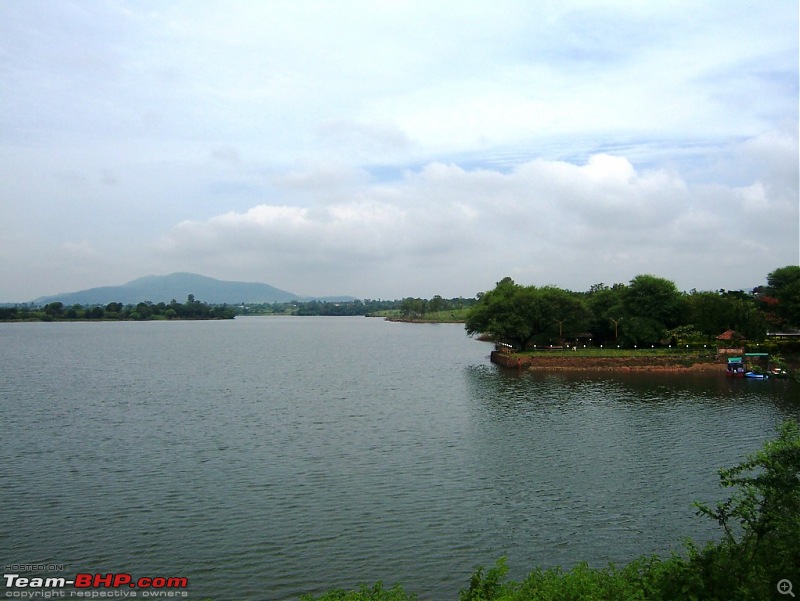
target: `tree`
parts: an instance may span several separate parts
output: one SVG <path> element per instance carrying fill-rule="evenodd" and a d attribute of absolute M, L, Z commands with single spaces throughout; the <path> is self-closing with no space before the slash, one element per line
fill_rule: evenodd
<path fill-rule="evenodd" d="M 624 345 L 629 346 L 642 346 L 659 344 L 667 335 L 667 330 L 664 324 L 655 319 L 644 316 L 626 316 L 624 319 L 624 328 L 620 337 Z"/>
<path fill-rule="evenodd" d="M 766 332 L 766 321 L 763 312 L 759 310 L 754 297 L 741 291 L 729 291 L 721 290 L 717 292 L 700 292 L 694 291 L 685 298 L 688 309 L 686 321 L 709 340 L 728 329 L 734 330 L 750 340 L 762 340 Z"/>
<path fill-rule="evenodd" d="M 83 307 L 79 304 L 74 304 L 66 311 L 65 316 L 70 319 L 76 319 L 84 315 Z"/>
<path fill-rule="evenodd" d="M 733 329 L 745 336 L 746 339 L 753 341 L 759 341 L 764 339 L 767 331 L 766 320 L 764 313 L 760 311 L 752 298 L 734 298 L 730 300 L 733 317 Z"/>
<path fill-rule="evenodd" d="M 404 317 L 421 317 L 425 315 L 427 307 L 427 301 L 423 299 L 419 298 L 408 297 L 401 302 L 401 311 Z"/>
<path fill-rule="evenodd" d="M 85 316 L 89 319 L 101 319 L 104 315 L 104 311 L 102 307 L 98 306 L 95 306 L 90 309 L 87 309 Z"/>
<path fill-rule="evenodd" d="M 62 316 L 64 310 L 64 306 L 62 302 L 58 301 L 47 304 L 44 308 L 44 313 L 52 318 L 58 317 Z"/>
<path fill-rule="evenodd" d="M 551 337 L 555 337 L 557 331 L 559 344 L 579 334 L 584 333 L 589 323 L 591 314 L 586 304 L 580 296 L 566 290 L 551 286 L 538 289 L 538 300 L 541 305 L 540 313 L 543 321 L 550 324 L 541 323 L 541 333 L 549 333 Z"/>
<path fill-rule="evenodd" d="M 767 275 L 767 294 L 777 300 L 774 310 L 781 321 L 780 325 L 794 327 L 800 327 L 800 266 L 793 265 L 776 269 Z"/>
<path fill-rule="evenodd" d="M 733 329 L 734 322 L 732 305 L 729 297 L 724 296 L 723 292 L 700 292 L 694 291 L 687 296 L 688 316 L 688 321 L 709 340 L 728 329 Z"/>
<path fill-rule="evenodd" d="M 439 295 L 436 295 L 428 301 L 428 308 L 431 313 L 434 313 L 446 309 L 447 305 L 446 301 Z"/>
<path fill-rule="evenodd" d="M 523 287 L 515 283 L 512 278 L 506 277 L 497 283 L 494 289 L 479 295 L 478 302 L 469 310 L 465 322 L 465 327 L 469 335 L 485 334 L 499 341 L 505 341 L 524 351 L 532 335 L 522 316 L 525 303 L 521 293 Z"/>
<path fill-rule="evenodd" d="M 506 342 L 523 351 L 536 339 L 542 340 L 574 333 L 587 324 L 588 312 L 583 302 L 575 295 L 560 288 L 550 287 L 521 286 L 515 283 L 509 276 L 496 284 L 494 289 L 483 294 L 468 313 L 465 325 L 467 331 L 470 335 L 480 333 L 488 335 L 496 340 Z"/>
<path fill-rule="evenodd" d="M 131 313 L 131 319 L 137 319 L 146 320 L 151 318 L 153 312 L 151 303 L 141 302 L 136 305 L 135 311 Z M 134 313 L 138 314 L 134 317 Z"/>
<path fill-rule="evenodd" d="M 650 275 L 637 275 L 625 290 L 622 298 L 625 317 L 624 339 L 629 344 L 657 344 L 667 335 L 667 331 L 680 325 L 682 317 L 686 311 L 685 299 L 672 281 Z"/>
<path fill-rule="evenodd" d="M 588 328 L 592 333 L 595 340 L 600 344 L 610 342 L 616 344 L 619 339 L 619 334 L 624 325 L 623 316 L 624 312 L 622 299 L 626 286 L 620 283 L 610 287 L 600 284 L 593 285 L 584 297 L 590 313 Z"/>

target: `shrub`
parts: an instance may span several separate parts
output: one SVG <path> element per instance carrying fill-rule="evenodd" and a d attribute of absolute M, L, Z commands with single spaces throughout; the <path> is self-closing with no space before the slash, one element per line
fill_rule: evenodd
<path fill-rule="evenodd" d="M 317 598 L 307 595 L 301 597 L 301 601 L 416 601 L 417 597 L 413 594 L 409 594 L 404 591 L 401 585 L 396 585 L 390 589 L 385 589 L 381 582 L 377 582 L 372 588 L 363 585 L 356 591 L 347 591 L 339 589 L 332 590 Z"/>

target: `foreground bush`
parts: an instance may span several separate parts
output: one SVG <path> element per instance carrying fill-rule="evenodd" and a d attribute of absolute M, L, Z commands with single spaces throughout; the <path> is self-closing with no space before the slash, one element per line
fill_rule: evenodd
<path fill-rule="evenodd" d="M 600 570 L 581 563 L 567 572 L 558 568 L 547 570 L 535 569 L 522 582 L 504 581 L 507 570 L 503 557 L 490 569 L 477 568 L 467 587 L 460 592 L 459 601 L 545 601 L 640 600 L 669 601 L 730 600 L 753 601 L 780 597 L 776 588 L 779 580 L 788 579 L 800 589 L 800 428 L 795 422 L 787 422 L 781 428 L 777 439 L 767 442 L 762 449 L 737 466 L 719 471 L 721 485 L 734 491 L 729 498 L 713 507 L 697 503 L 697 514 L 715 520 L 723 529 L 722 539 L 700 548 L 687 541 L 685 555 L 642 557 L 621 568 L 611 565 Z M 320 597 L 318 601 L 403 601 L 417 599 L 399 586 L 385 590 L 380 583 L 371 588 L 363 587 L 357 591 L 332 591 Z M 314 601 L 309 595 L 303 601 Z"/>
<path fill-rule="evenodd" d="M 371 588 L 364 586 L 356 591 L 333 590 L 318 598 L 321 601 L 416 601 L 417 597 L 413 594 L 407 594 L 399 584 L 390 589 L 385 589 L 380 581 Z M 304 596 L 301 601 L 313 601 L 313 596 Z"/>

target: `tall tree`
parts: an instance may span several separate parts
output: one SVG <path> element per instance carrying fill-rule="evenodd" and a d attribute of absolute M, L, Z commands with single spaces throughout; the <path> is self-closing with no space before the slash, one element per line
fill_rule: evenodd
<path fill-rule="evenodd" d="M 720 334 L 728 329 L 734 328 L 733 309 L 731 299 L 720 292 L 694 292 L 687 296 L 688 314 L 688 319 L 695 329 L 709 339 Z"/>
<path fill-rule="evenodd" d="M 596 284 L 591 287 L 585 298 L 590 314 L 590 321 L 588 327 L 598 344 L 610 343 L 616 344 L 619 339 L 619 335 L 625 324 L 624 318 L 623 297 L 626 286 L 620 283 L 610 287 L 603 284 Z"/>
<path fill-rule="evenodd" d="M 681 324 L 686 308 L 685 299 L 672 281 L 650 275 L 637 275 L 630 283 L 623 294 L 623 307 L 625 311 L 625 319 L 624 338 L 628 344 L 654 344 L 660 342 L 666 335 L 667 331 Z"/>
<path fill-rule="evenodd" d="M 497 283 L 494 289 L 479 295 L 478 301 L 469 311 L 465 321 L 465 327 L 469 335 L 484 334 L 490 336 L 496 340 L 509 343 L 524 351 L 533 334 L 529 325 L 530 313 L 529 303 L 522 293 L 523 287 L 515 283 L 512 278 L 506 277 Z"/>
<path fill-rule="evenodd" d="M 520 350 L 526 350 L 533 340 L 560 337 L 575 333 L 585 326 L 588 319 L 588 312 L 583 302 L 576 295 L 556 287 L 520 286 L 508 277 L 497 283 L 495 289 L 484 293 L 470 310 L 467 316 L 465 326 L 469 334 L 482 333 L 511 344 Z"/>
<path fill-rule="evenodd" d="M 553 338 L 557 332 L 559 344 L 567 339 L 586 332 L 590 319 L 590 312 L 584 300 L 580 295 L 553 286 L 549 286 L 538 289 L 538 295 L 543 323 L 541 329 L 542 333 L 550 332 Z"/>
<path fill-rule="evenodd" d="M 800 327 L 800 266 L 793 265 L 776 269 L 767 275 L 767 293 L 777 301 L 774 307 L 774 311 L 781 320 L 780 326 Z"/>

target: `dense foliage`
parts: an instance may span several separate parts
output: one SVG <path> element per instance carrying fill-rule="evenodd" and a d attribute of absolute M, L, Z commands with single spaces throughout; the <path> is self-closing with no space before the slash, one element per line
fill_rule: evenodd
<path fill-rule="evenodd" d="M 767 284 L 748 292 L 727 290 L 682 293 L 671 281 L 651 275 L 638 275 L 627 284 L 596 284 L 587 292 L 573 292 L 553 287 L 523 286 L 506 277 L 497 283 L 494 289 L 481 294 L 466 318 L 466 332 L 484 334 L 522 350 L 534 346 L 587 344 L 628 347 L 662 345 L 682 346 L 716 343 L 716 336 L 733 329 L 737 338 L 763 342 L 768 331 L 780 331 L 800 327 L 800 266 L 788 266 L 774 271 L 767 276 Z"/>
<path fill-rule="evenodd" d="M 430 299 L 408 297 L 401 300 L 373 300 L 329 301 L 319 300 L 253 304 L 238 307 L 239 314 L 255 315 L 286 314 L 304 316 L 394 316 L 412 319 L 418 319 L 448 311 L 459 311 L 474 304 L 476 299 L 455 298 L 447 299 L 437 295 Z"/>
<path fill-rule="evenodd" d="M 289 315 L 312 316 L 359 316 L 368 315 L 388 310 L 399 310 L 401 300 L 376 300 L 366 299 L 364 300 L 347 300 L 337 301 L 315 300 L 305 301 L 295 300 L 287 302 L 263 303 L 253 303 L 243 304 L 237 307 L 237 314 L 246 315 Z"/>
<path fill-rule="evenodd" d="M 795 422 L 787 422 L 781 427 L 778 437 L 737 466 L 719 472 L 722 487 L 734 489 L 729 498 L 713 507 L 697 503 L 698 515 L 711 518 L 723 528 L 722 539 L 700 548 L 690 541 L 686 543 L 685 553 L 663 558 L 656 556 L 639 558 L 622 567 L 591 568 L 583 562 L 567 571 L 558 568 L 547 570 L 535 569 L 522 582 L 504 581 L 507 570 L 504 558 L 488 571 L 478 567 L 466 588 L 461 591 L 459 601 L 670 600 L 730 600 L 753 601 L 780 597 L 777 591 L 777 584 L 784 579 L 800 584 L 800 429 Z M 371 588 L 363 587 L 357 591 L 333 591 L 320 597 L 318 601 L 403 601 L 417 598 L 397 586 L 387 590 L 378 584 Z"/>
<path fill-rule="evenodd" d="M 524 351 L 533 340 L 539 341 L 556 334 L 561 338 L 564 334 L 581 332 L 586 328 L 589 317 L 588 309 L 578 296 L 555 287 L 520 286 L 508 277 L 498 282 L 495 289 L 482 295 L 477 303 L 468 314 L 466 325 L 468 333 L 487 333 L 498 339 L 506 341 Z"/>
<path fill-rule="evenodd" d="M 197 301 L 191 294 L 186 303 L 163 303 L 141 302 L 135 305 L 114 302 L 103 305 L 90 306 L 74 305 L 68 307 L 60 302 L 53 302 L 40 307 L 26 304 L 0 307 L 0 321 L 107 320 L 190 319 L 210 319 L 231 318 L 237 315 L 353 316 L 392 316 L 410 319 L 457 319 L 462 316 L 464 310 L 476 303 L 476 299 L 455 298 L 445 299 L 438 295 L 430 299 L 408 298 L 400 300 L 354 300 L 332 301 L 320 300 L 230 305 L 211 305 Z"/>
<path fill-rule="evenodd" d="M 193 295 L 189 295 L 185 303 L 179 303 L 174 299 L 169 303 L 140 302 L 136 305 L 111 302 L 104 306 L 90 306 L 74 305 L 67 307 L 61 302 L 53 302 L 41 307 L 31 307 L 26 305 L 9 307 L 0 307 L 0 321 L 37 321 L 76 320 L 133 320 L 137 321 L 159 319 L 232 319 L 236 313 L 234 309 L 226 305 L 212 305 L 196 300 Z"/>

